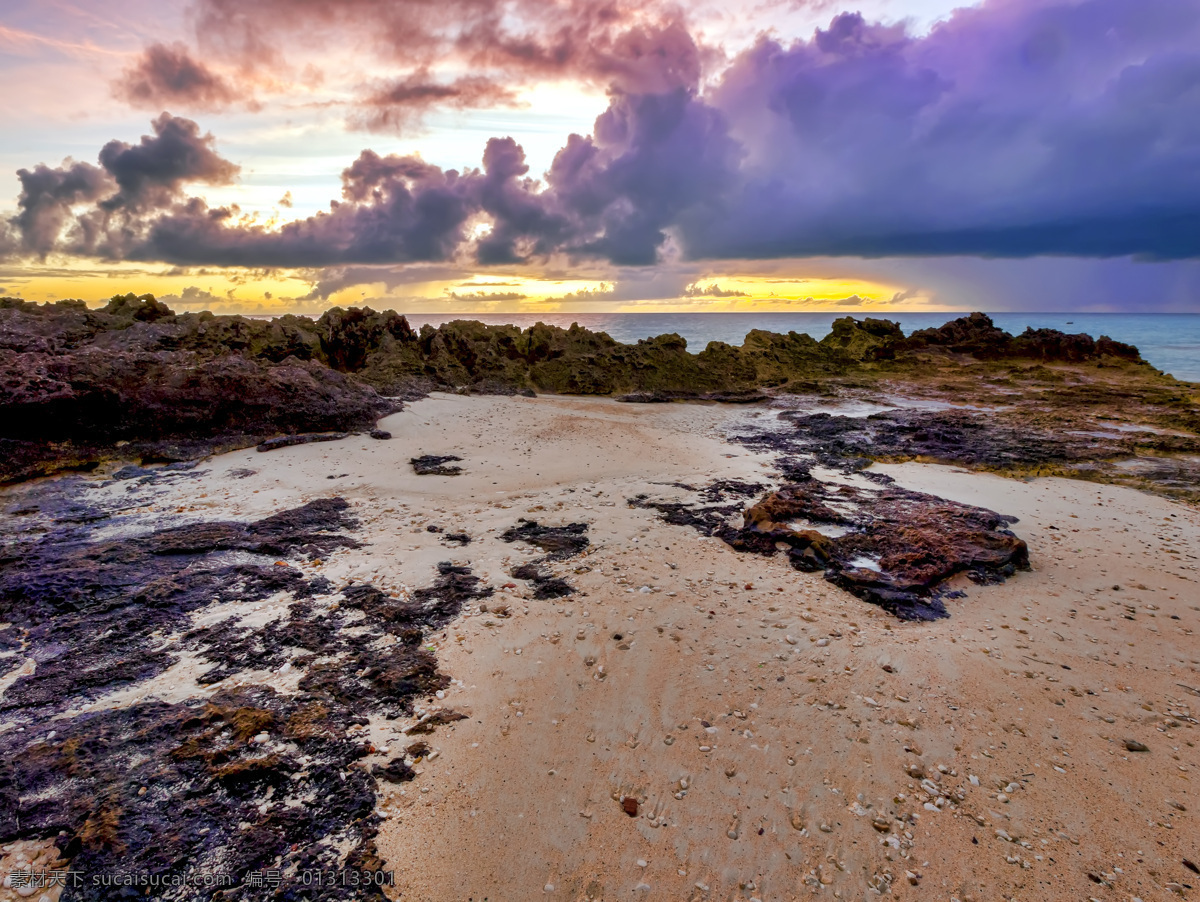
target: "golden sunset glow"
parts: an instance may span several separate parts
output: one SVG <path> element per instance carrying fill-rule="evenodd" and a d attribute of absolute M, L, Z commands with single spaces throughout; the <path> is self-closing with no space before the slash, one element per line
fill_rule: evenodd
<path fill-rule="evenodd" d="M 319 280 L 311 273 L 292 270 L 267 270 L 146 268 L 127 263 L 98 266 L 29 267 L 19 274 L 0 274 L 0 285 L 6 293 L 37 301 L 77 298 L 97 306 L 118 292 L 149 293 L 164 299 L 176 310 L 253 314 L 316 314 L 331 306 L 389 308 L 411 313 L 550 313 L 610 311 L 619 312 L 798 312 L 820 310 L 865 311 L 895 309 L 914 311 L 948 309 L 922 293 L 909 291 L 904 285 L 869 279 L 779 276 L 777 260 L 767 275 L 710 273 L 698 279 L 675 279 L 675 285 L 623 285 L 619 280 L 587 279 L 551 279 L 520 272 L 478 272 L 456 279 L 434 278 L 397 284 L 382 272 L 376 281 L 364 276 L 346 286 L 318 293 Z"/>

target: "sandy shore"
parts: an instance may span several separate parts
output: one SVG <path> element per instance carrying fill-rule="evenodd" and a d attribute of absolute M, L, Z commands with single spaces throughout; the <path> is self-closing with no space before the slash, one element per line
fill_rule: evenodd
<path fill-rule="evenodd" d="M 949 603 L 951 620 L 906 624 L 776 557 L 747 556 L 625 502 L 636 493 L 670 494 L 673 483 L 771 479 L 772 458 L 724 441 L 725 433 L 764 414 L 762 409 L 714 405 L 626 405 L 603 399 L 434 396 L 380 423 L 396 436 L 227 454 L 204 463 L 205 476 L 167 489 L 157 504 L 163 514 L 251 518 L 334 493 L 348 499 L 361 522 L 362 549 L 338 551 L 311 565 L 334 582 L 369 581 L 400 596 L 429 582 L 439 560 L 464 564 L 499 591 L 486 613 L 473 609 L 434 638 L 442 669 L 456 682 L 437 703 L 470 716 L 428 738 L 436 752 L 410 784 L 380 783 L 381 853 L 397 879 L 392 897 L 408 900 L 645 899 L 786 900 L 810 895 L 859 900 L 878 890 L 906 899 L 1160 899 L 1200 883 L 1182 860 L 1198 861 L 1196 715 L 1200 700 L 1199 512 L 1138 491 L 1059 479 L 1019 481 L 916 463 L 879 467 L 904 486 L 1017 516 L 1014 531 L 1029 543 L 1033 569 L 997 586 L 962 585 L 969 597 Z M 509 572 L 542 552 L 497 538 L 524 517 L 549 525 L 588 523 L 589 550 L 549 566 L 578 590 L 572 597 L 541 601 Z M 415 476 L 408 460 L 423 454 L 460 456 L 462 476 Z M 399 721 L 371 723 L 372 743 L 393 753 L 409 742 Z M 186 684 L 186 661 L 171 673 L 178 695 L 214 691 Z M 471 536 L 465 548 L 447 544 L 448 532 Z M 633 818 L 621 799 L 638 800 Z"/>

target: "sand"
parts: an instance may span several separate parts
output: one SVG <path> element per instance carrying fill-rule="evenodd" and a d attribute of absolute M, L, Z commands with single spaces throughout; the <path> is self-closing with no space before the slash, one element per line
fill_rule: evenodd
<path fill-rule="evenodd" d="M 817 896 L 861 900 L 880 890 L 901 899 L 1160 899 L 1200 881 L 1182 862 L 1198 861 L 1196 711 L 1200 703 L 1200 570 L 1200 512 L 1135 490 L 1057 479 L 1022 482 L 930 464 L 880 466 L 901 485 L 1017 516 L 1013 530 L 1029 543 L 1033 568 L 998 586 L 962 585 L 969 597 L 950 603 L 950 620 L 905 624 L 777 558 L 745 556 L 625 502 L 636 493 L 671 494 L 671 483 L 703 484 L 719 478 L 770 480 L 772 460 L 724 439 L 764 410 L 704 404 L 624 405 L 606 399 L 433 396 L 380 423 L 396 436 L 227 454 L 203 463 L 206 476 L 166 489 L 158 508 L 173 517 L 256 517 L 322 496 L 342 495 L 362 521 L 363 549 L 340 551 L 312 566 L 334 581 L 368 580 L 399 595 L 431 582 L 438 560 L 466 564 L 499 592 L 487 614 L 473 610 L 431 639 L 453 684 L 437 704 L 470 716 L 427 737 L 436 752 L 408 785 L 380 784 L 380 851 L 396 878 L 389 895 L 406 900 L 646 899 L 779 900 Z M 572 597 L 539 602 L 509 570 L 542 552 L 497 538 L 522 517 L 553 525 L 586 522 L 589 552 L 551 566 L 578 589 Z M 460 477 L 415 476 L 407 461 L 421 454 L 462 456 Z M 393 753 L 407 743 L 403 722 L 372 723 L 371 741 Z M 181 664 L 175 693 L 216 691 L 191 685 Z M 447 546 L 445 532 L 471 535 L 467 547 Z M 621 799 L 637 799 L 637 817 L 627 815 Z"/>

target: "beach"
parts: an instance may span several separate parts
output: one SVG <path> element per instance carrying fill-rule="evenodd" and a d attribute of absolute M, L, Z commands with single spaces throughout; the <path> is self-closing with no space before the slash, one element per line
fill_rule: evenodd
<path fill-rule="evenodd" d="M 761 405 L 632 405 L 604 398 L 433 395 L 379 421 L 390 441 L 358 436 L 260 453 L 250 449 L 212 457 L 186 480 L 163 482 L 138 516 L 248 520 L 333 495 L 347 499 L 361 542 L 293 565 L 340 585 L 369 583 L 402 600 L 433 579 L 442 560 L 467 568 L 494 591 L 425 637 L 449 683 L 403 718 L 372 715 L 357 735 L 374 750 L 357 767 L 384 763 L 415 741 L 407 731 L 437 710 L 466 715 L 425 735 L 409 781 L 377 783 L 378 853 L 397 899 L 784 899 L 889 892 L 897 898 L 1063 899 L 1118 892 L 1113 898 L 1165 898 L 1195 878 L 1182 861 L 1195 861 L 1195 713 L 1200 665 L 1194 634 L 1200 614 L 1200 516 L 1194 508 L 1129 488 L 1057 478 L 1016 479 L 921 463 L 872 465 L 902 487 L 1015 516 L 1011 530 L 1028 544 L 1031 569 L 993 586 L 955 578 L 967 596 L 946 602 L 949 619 L 907 623 L 776 556 L 745 554 L 628 501 L 638 495 L 688 494 L 678 487 L 723 479 L 778 484 L 774 457 L 728 439 L 768 413 Z M 99 707 L 195 697 L 254 682 L 294 691 L 295 671 L 247 669 L 213 685 L 191 681 L 203 668 L 187 656 L 152 682 L 100 700 Z M 587 544 L 557 556 L 502 535 L 524 521 L 551 527 L 585 523 Z M 285 615 L 287 595 L 203 609 L 193 623 L 206 626 L 233 616 L 257 625 Z M 537 583 L 512 577 L 513 568 L 542 559 L 541 575 L 566 580 L 574 594 L 538 599 Z M 457 456 L 458 476 L 416 475 L 409 461 L 422 455 Z M 101 492 L 137 494 L 129 481 L 109 481 Z"/>

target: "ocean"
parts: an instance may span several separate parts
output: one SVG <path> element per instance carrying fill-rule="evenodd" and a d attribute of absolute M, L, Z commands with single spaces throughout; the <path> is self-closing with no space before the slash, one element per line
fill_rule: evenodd
<path fill-rule="evenodd" d="M 415 329 L 426 323 L 435 326 L 454 319 L 474 319 L 490 324 L 511 324 L 526 328 L 539 322 L 566 328 L 574 322 L 593 331 L 604 331 L 617 341 L 628 343 L 666 333 L 677 333 L 686 340 L 691 351 L 700 351 L 712 340 L 740 346 L 749 330 L 758 329 L 783 333 L 790 331 L 806 333 L 818 340 L 830 332 L 833 321 L 846 313 L 825 312 L 817 313 L 590 313 L 406 315 Z M 1145 360 L 1181 380 L 1200 382 L 1200 314 L 1028 313 L 989 313 L 996 325 L 1016 335 L 1028 327 L 1057 329 L 1069 333 L 1084 333 L 1097 337 L 1102 335 L 1137 346 Z M 898 322 L 906 334 L 919 329 L 938 326 L 960 314 L 948 313 L 877 314 Z M 854 313 L 856 318 L 873 314 Z"/>

